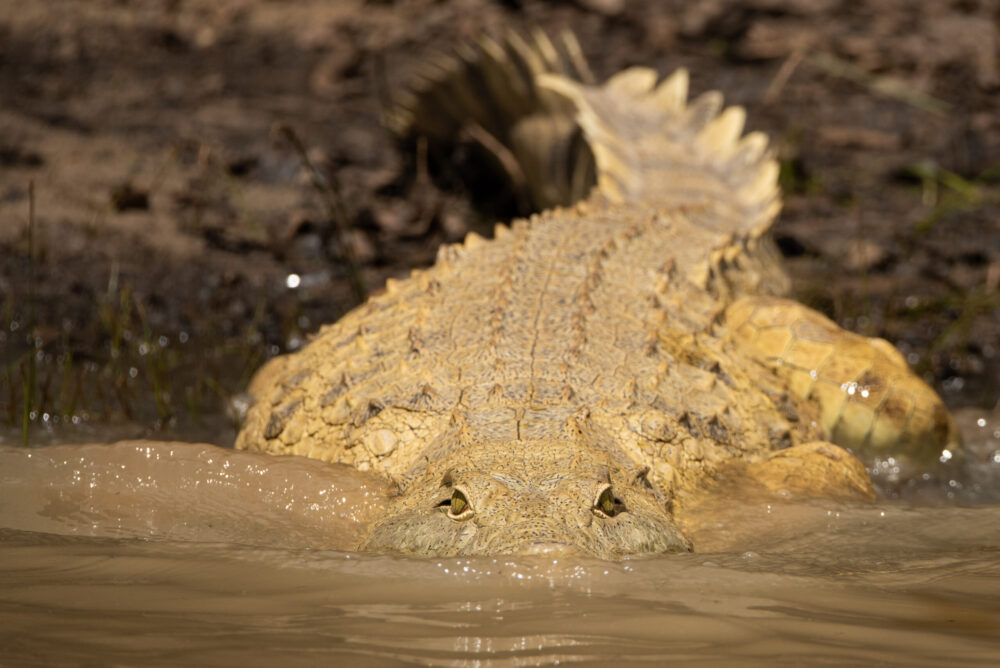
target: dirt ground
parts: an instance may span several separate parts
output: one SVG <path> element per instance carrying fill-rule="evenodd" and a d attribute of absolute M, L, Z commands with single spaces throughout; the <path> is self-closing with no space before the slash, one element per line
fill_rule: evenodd
<path fill-rule="evenodd" d="M 181 435 L 219 416 L 266 357 L 298 347 L 321 323 L 334 320 L 357 302 L 334 221 L 342 218 L 367 291 L 432 260 L 438 245 L 474 229 L 488 234 L 494 219 L 512 211 L 511 201 L 474 199 L 463 169 L 448 167 L 465 149 L 436 157 L 433 182 L 414 176 L 419 161 L 386 132 L 381 120 L 417 59 L 486 31 L 571 28 L 599 79 L 637 63 L 668 73 L 681 65 L 691 71 L 693 94 L 715 88 L 748 110 L 748 127 L 769 133 L 781 162 L 786 205 L 775 232 L 800 298 L 852 330 L 893 340 L 952 405 L 994 406 L 1000 388 L 1000 0 L 702 0 L 584 0 L 558 2 L 479 0 L 96 0 L 0 1 L 0 423 L 20 429 L 26 405 L 36 430 L 65 422 L 126 424 L 134 436 L 159 430 Z"/>

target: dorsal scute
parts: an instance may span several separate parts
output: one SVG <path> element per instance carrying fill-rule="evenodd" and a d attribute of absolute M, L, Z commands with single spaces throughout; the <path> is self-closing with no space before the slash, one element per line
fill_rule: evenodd
<path fill-rule="evenodd" d="M 649 96 L 651 103 L 665 112 L 674 112 L 682 110 L 687 101 L 689 82 L 689 75 L 687 69 L 679 68 L 661 82 Z"/>
<path fill-rule="evenodd" d="M 679 210 L 713 211 L 700 217 L 697 223 L 739 240 L 760 237 L 770 226 L 780 206 L 776 167 L 761 133 L 742 135 L 746 114 L 741 106 L 724 107 L 721 92 L 709 91 L 688 100 L 689 75 L 683 68 L 662 79 L 649 67 L 630 67 L 595 86 L 576 39 L 566 31 L 553 40 L 537 29 L 526 36 L 510 31 L 463 45 L 455 55 L 434 57 L 429 64 L 416 66 L 420 80 L 412 94 L 403 92 L 397 109 L 388 116 L 392 128 L 402 136 L 424 135 L 432 141 L 449 141 L 461 136 L 480 142 L 487 151 L 502 153 L 497 161 L 536 208 L 568 205 L 587 196 L 596 184 L 595 195 L 609 202 L 651 204 Z"/>
<path fill-rule="evenodd" d="M 606 82 L 604 87 L 617 93 L 635 97 L 648 95 L 656 84 L 659 76 L 655 70 L 647 67 L 635 66 L 621 71 L 614 75 Z"/>
<path fill-rule="evenodd" d="M 685 100 L 688 82 L 687 71 L 678 70 L 657 84 L 654 71 L 636 66 L 614 76 L 602 86 L 587 86 L 557 74 L 545 74 L 538 78 L 539 87 L 560 98 L 572 108 L 595 157 L 598 191 L 610 201 L 662 202 L 667 207 L 683 208 L 711 203 L 717 208 L 738 213 L 711 222 L 713 227 L 740 238 L 761 236 L 770 226 L 780 207 L 776 162 L 770 157 L 765 136 L 758 131 L 742 136 L 747 112 L 740 106 L 724 107 L 721 93 L 711 90 L 689 101 Z"/>
<path fill-rule="evenodd" d="M 496 166 L 506 172 L 517 198 L 537 209 L 570 204 L 587 196 L 594 184 L 593 159 L 573 119 L 575 109 L 566 105 L 563 99 L 540 88 L 537 82 L 544 76 L 556 74 L 571 81 L 593 82 L 593 76 L 572 33 L 564 31 L 551 38 L 537 28 L 526 37 L 510 30 L 496 37 L 488 35 L 462 45 L 451 54 L 437 54 L 414 65 L 415 83 L 396 94 L 394 106 L 384 117 L 385 126 L 402 139 L 426 138 L 432 146 L 471 141 L 496 158 Z"/>

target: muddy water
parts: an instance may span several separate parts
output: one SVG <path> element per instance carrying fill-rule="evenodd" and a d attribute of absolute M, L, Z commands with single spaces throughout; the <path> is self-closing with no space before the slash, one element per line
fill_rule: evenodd
<path fill-rule="evenodd" d="M 407 559 L 351 553 L 359 524 L 378 514 L 386 491 L 375 479 L 308 460 L 259 456 L 199 444 L 130 442 L 108 445 L 0 446 L 0 665 L 363 665 L 520 666 L 561 664 L 659 664 L 672 660 L 688 665 L 997 665 L 1000 660 L 1000 418 L 979 411 L 962 418 L 973 455 L 956 476 L 898 486 L 891 492 L 903 498 L 862 505 L 745 503 L 728 500 L 706 514 L 692 535 L 699 552 L 614 563 L 546 558 Z"/>

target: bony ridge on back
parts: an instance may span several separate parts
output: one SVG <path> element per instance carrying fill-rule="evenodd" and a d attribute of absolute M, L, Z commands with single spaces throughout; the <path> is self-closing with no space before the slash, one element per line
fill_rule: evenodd
<path fill-rule="evenodd" d="M 823 316 L 782 296 L 789 287 L 767 233 L 780 207 L 776 166 L 760 133 L 741 135 L 745 114 L 712 91 L 687 102 L 687 74 L 681 70 L 661 81 L 653 70 L 633 67 L 595 86 L 575 39 L 565 33 L 554 41 L 537 31 L 528 40 L 512 33 L 463 46 L 418 68 L 418 81 L 386 121 L 399 135 L 443 142 L 457 136 L 477 137 L 494 151 L 542 212 L 498 228 L 493 241 L 472 235 L 462 244 L 442 247 L 435 265 L 396 282 L 322 331 L 301 351 L 269 361 L 250 385 L 255 401 L 236 443 L 240 448 L 313 457 L 381 473 L 399 489 L 358 549 L 425 556 L 565 552 L 607 559 L 693 549 L 684 534 L 691 508 L 712 494 L 738 504 L 752 495 L 868 499 L 875 495 L 862 461 L 889 455 L 921 465 L 960 447 L 954 423 L 933 391 L 917 378 L 888 343 L 845 332 Z"/>

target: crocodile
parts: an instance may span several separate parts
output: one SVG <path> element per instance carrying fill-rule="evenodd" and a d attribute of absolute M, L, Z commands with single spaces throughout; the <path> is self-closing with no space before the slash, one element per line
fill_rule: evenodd
<path fill-rule="evenodd" d="M 688 101 L 688 73 L 681 69 L 662 80 L 651 68 L 632 67 L 596 85 L 572 34 L 486 37 L 417 66 L 416 82 L 386 122 L 402 133 L 440 143 L 461 134 L 478 139 L 543 212 L 496 226 L 491 240 L 472 233 L 462 243 L 441 247 L 434 265 L 394 281 L 338 321 L 323 327 L 301 350 L 269 361 L 251 381 L 252 405 L 236 443 L 237 448 L 318 458 L 385 475 L 395 490 L 382 515 L 367 528 L 359 550 L 421 556 L 569 553 L 616 561 L 636 554 L 692 550 L 684 512 L 706 494 L 729 494 L 733 504 L 752 492 L 778 497 L 875 498 L 864 463 L 890 457 L 922 466 L 961 447 L 954 422 L 934 391 L 914 374 L 891 343 L 845 331 L 823 315 L 785 297 L 789 287 L 768 232 L 780 208 L 776 163 L 761 132 L 743 133 L 745 112 L 713 91 Z"/>

